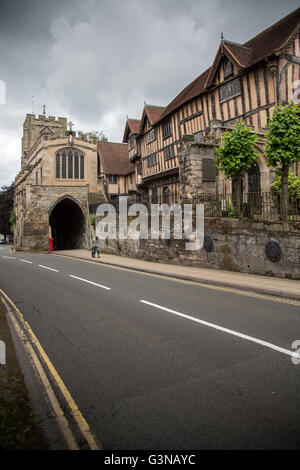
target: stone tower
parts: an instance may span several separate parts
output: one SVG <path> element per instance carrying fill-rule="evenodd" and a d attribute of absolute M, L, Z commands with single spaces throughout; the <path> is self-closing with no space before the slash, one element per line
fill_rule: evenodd
<path fill-rule="evenodd" d="M 67 118 L 60 117 L 56 120 L 54 116 L 50 116 L 40 115 L 37 117 L 33 114 L 27 114 L 23 126 L 22 151 L 22 160 L 21 164 L 22 170 L 27 163 L 27 156 L 30 150 L 40 139 L 43 136 L 47 138 L 52 137 L 62 138 L 66 136 L 67 128 Z"/>

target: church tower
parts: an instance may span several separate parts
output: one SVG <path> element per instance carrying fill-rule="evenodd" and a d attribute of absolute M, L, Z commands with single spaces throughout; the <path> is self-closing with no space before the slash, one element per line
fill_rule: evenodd
<path fill-rule="evenodd" d="M 55 137 L 62 138 L 66 136 L 67 130 L 67 118 L 60 117 L 56 120 L 54 116 L 46 117 L 44 114 L 37 117 L 33 114 L 27 114 L 23 126 L 22 149 L 22 164 L 21 162 L 22 170 L 27 163 L 29 153 L 33 146 L 40 140 L 42 136 L 47 138 L 51 138 Z"/>

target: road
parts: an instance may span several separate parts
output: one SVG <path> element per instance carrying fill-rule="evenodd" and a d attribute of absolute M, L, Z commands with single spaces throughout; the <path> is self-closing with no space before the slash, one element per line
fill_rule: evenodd
<path fill-rule="evenodd" d="M 294 365 L 289 353 L 293 341 L 300 340 L 300 302 L 241 293 L 212 286 L 203 287 L 196 284 L 70 259 L 55 255 L 23 254 L 10 254 L 8 246 L 0 249 L 0 287 L 18 307 L 38 339 L 96 437 L 106 449 L 300 449 L 300 365 Z"/>

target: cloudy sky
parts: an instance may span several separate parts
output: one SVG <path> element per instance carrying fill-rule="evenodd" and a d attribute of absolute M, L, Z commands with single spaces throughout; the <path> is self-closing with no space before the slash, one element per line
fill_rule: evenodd
<path fill-rule="evenodd" d="M 166 105 L 190 82 L 211 64 L 220 42 L 221 30 L 227 39 L 243 43 L 299 6 L 299 0 L 171 0 L 0 0 L 0 79 L 6 83 L 6 104 L 0 104 L 0 186 L 11 183 L 20 167 L 22 126 L 26 113 L 32 113 L 32 95 L 35 114 L 42 114 L 42 105 L 46 105 L 46 115 L 65 116 L 75 124 L 74 130 L 102 130 L 111 141 L 121 141 L 127 114 L 131 118 L 140 118 L 144 103 Z"/>

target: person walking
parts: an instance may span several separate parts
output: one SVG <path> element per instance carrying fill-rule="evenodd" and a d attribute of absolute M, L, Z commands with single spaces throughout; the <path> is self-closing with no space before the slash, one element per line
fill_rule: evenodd
<path fill-rule="evenodd" d="M 95 249 L 95 253 L 97 253 L 99 259 L 100 257 L 100 246 L 99 239 L 96 235 L 95 246 L 94 244 Z"/>

